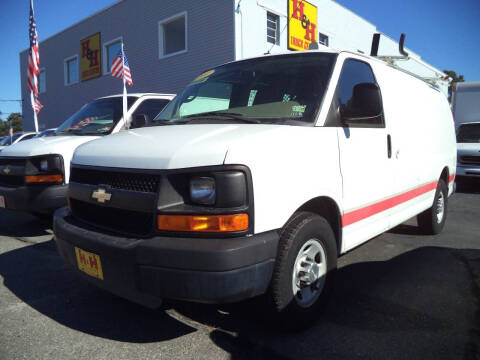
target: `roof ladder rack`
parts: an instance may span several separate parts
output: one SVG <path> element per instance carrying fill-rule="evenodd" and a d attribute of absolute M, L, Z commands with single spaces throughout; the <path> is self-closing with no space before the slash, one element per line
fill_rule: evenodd
<path fill-rule="evenodd" d="M 401 71 L 417 78 L 438 89 L 440 81 L 447 81 L 449 84 L 452 79 L 436 69 L 430 65 L 420 60 L 413 57 L 409 56 L 408 52 L 405 51 L 404 47 L 405 37 L 406 35 L 402 32 L 399 43 L 399 53 L 402 55 L 390 56 L 378 56 L 378 51 L 381 33 L 376 33 L 373 35 L 372 42 L 371 51 L 370 55 L 386 62 L 391 66 Z M 397 63 L 403 61 L 413 61 L 425 67 L 434 73 L 436 77 L 426 77 L 422 76 L 400 67 Z"/>

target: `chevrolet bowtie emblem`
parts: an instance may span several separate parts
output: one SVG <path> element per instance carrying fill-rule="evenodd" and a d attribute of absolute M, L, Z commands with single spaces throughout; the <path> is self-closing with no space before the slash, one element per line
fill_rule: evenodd
<path fill-rule="evenodd" d="M 109 201 L 110 200 L 112 195 L 111 193 L 107 193 L 105 189 L 99 188 L 101 189 L 95 190 L 92 194 L 92 199 L 96 199 L 99 203 L 105 203 L 105 201 Z"/>
<path fill-rule="evenodd" d="M 11 171 L 11 169 L 7 167 L 6 166 L 3 170 L 4 173 L 8 175 Z"/>

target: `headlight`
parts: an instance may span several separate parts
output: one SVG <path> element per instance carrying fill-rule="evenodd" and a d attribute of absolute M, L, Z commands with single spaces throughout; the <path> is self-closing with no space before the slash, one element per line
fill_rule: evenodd
<path fill-rule="evenodd" d="M 195 177 L 190 180 L 190 197 L 191 201 L 197 204 L 204 205 L 214 205 L 216 198 L 215 179 L 210 177 Z"/>

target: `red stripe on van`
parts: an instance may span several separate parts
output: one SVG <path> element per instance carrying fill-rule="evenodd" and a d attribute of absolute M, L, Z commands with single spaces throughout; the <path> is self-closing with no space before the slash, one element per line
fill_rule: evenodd
<path fill-rule="evenodd" d="M 342 226 L 345 227 L 354 223 L 381 212 L 403 203 L 428 192 L 436 189 L 438 181 L 434 181 L 434 182 L 426 184 L 414 189 L 371 205 L 365 207 L 357 210 L 352 211 L 347 213 L 342 216 Z"/>
<path fill-rule="evenodd" d="M 454 181 L 455 177 L 455 174 L 451 174 L 453 175 L 450 175 L 449 179 L 449 183 Z"/>

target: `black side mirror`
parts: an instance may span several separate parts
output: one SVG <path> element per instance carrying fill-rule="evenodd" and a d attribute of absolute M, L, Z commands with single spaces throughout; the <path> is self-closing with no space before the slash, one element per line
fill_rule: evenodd
<path fill-rule="evenodd" d="M 135 117 L 133 124 L 133 128 L 140 128 L 146 126 L 147 122 L 147 115 L 143 114 L 137 114 Z"/>
<path fill-rule="evenodd" d="M 341 117 L 343 122 L 352 122 L 366 120 L 380 116 L 382 113 L 381 94 L 378 85 L 374 83 L 359 83 L 354 87 L 352 96 L 345 106 L 341 110 Z"/>

